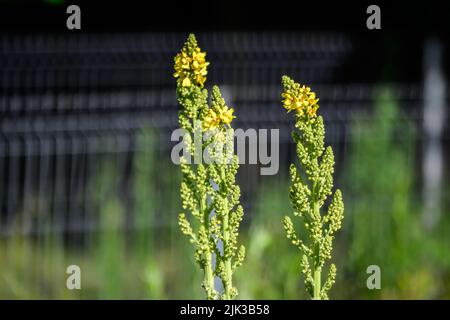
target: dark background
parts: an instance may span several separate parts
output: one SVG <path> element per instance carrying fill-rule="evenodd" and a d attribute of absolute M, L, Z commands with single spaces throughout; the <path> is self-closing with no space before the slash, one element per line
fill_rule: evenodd
<path fill-rule="evenodd" d="M 85 30 L 106 31 L 133 30 L 145 28 L 160 30 L 178 30 L 188 28 L 195 31 L 205 30 L 268 30 L 281 29 L 296 30 L 309 29 L 358 30 L 365 25 L 365 10 L 371 4 L 379 5 L 382 9 L 383 30 L 397 30 L 419 32 L 437 31 L 448 34 L 450 15 L 447 2 L 434 0 L 418 3 L 410 1 L 348 1 L 344 2 L 328 1 L 288 1 L 278 2 L 246 1 L 146 1 L 99 1 L 29 0 L 2 0 L 1 23 L 3 31 L 22 30 L 29 30 L 30 26 L 35 30 L 43 30 L 47 29 L 65 31 L 65 25 L 57 22 L 65 22 L 64 13 L 67 6 L 74 3 L 86 10 L 83 19 Z"/>
<path fill-rule="evenodd" d="M 144 31 L 182 31 L 187 32 L 220 31 L 326 31 L 345 32 L 355 38 L 355 43 L 362 48 L 351 57 L 352 66 L 345 71 L 342 80 L 357 81 L 410 80 L 414 81 L 420 79 L 421 44 L 424 38 L 431 34 L 440 38 L 447 48 L 450 40 L 450 12 L 448 2 L 435 0 L 418 3 L 410 1 L 348 1 L 344 2 L 330 1 L 286 1 L 282 2 L 244 1 L 138 1 L 129 2 L 121 1 L 102 1 L 26 0 L 2 0 L 0 4 L 0 33 L 37 33 L 41 32 L 64 33 L 121 32 Z M 65 25 L 67 15 L 65 11 L 68 4 L 79 4 L 82 12 L 82 31 L 68 31 Z M 380 5 L 382 16 L 382 29 L 373 31 L 366 29 L 366 7 L 371 4 Z"/>

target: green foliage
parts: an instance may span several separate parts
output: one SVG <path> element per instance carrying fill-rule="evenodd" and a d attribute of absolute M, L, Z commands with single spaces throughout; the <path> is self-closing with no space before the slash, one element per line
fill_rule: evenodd
<path fill-rule="evenodd" d="M 117 196 L 118 192 L 119 183 L 115 168 L 116 162 L 112 159 L 106 158 L 99 166 L 97 171 L 98 173 L 95 180 L 96 185 L 96 189 L 94 193 L 98 198 L 95 202 L 99 205 L 99 229 L 96 242 L 97 245 L 95 255 L 98 260 L 98 275 L 101 279 L 102 286 L 99 292 L 99 298 L 104 299 L 118 299 L 124 288 L 122 287 L 124 271 L 121 262 L 124 258 L 125 235 L 123 226 L 125 221 L 124 209 L 121 204 L 120 200 Z"/>
<path fill-rule="evenodd" d="M 362 116 L 356 118 L 352 128 L 353 144 L 347 175 L 348 183 L 347 191 L 356 200 L 348 209 L 348 218 L 350 243 L 349 252 L 349 268 L 352 273 L 360 275 L 355 281 L 365 292 L 366 267 L 373 264 L 380 266 L 383 278 L 383 293 L 388 297 L 397 296 L 405 287 L 404 279 L 408 277 L 412 280 L 417 272 L 423 272 L 417 266 L 421 265 L 423 242 L 420 241 L 421 234 L 419 216 L 419 204 L 415 198 L 413 187 L 415 172 L 413 136 L 414 138 L 414 129 L 410 121 L 402 117 L 389 89 L 381 89 L 376 99 L 374 115 L 369 122 Z M 371 294 L 377 296 L 381 292 L 374 290 Z"/>
<path fill-rule="evenodd" d="M 322 117 L 315 114 L 318 108 L 316 96 L 309 88 L 300 85 L 284 75 L 282 80 L 283 88 L 284 105 L 287 110 L 296 110 L 296 121 L 295 126 L 298 131 L 294 131 L 292 135 L 296 145 L 297 156 L 305 177 L 298 171 L 296 165 L 291 165 L 290 169 L 291 185 L 289 192 L 292 205 L 294 209 L 294 216 L 302 219 L 304 229 L 307 233 L 307 241 L 298 236 L 293 222 L 289 216 L 284 217 L 284 227 L 288 238 L 299 250 L 301 254 L 300 265 L 307 291 L 312 299 L 328 299 L 328 292 L 334 283 L 336 275 L 336 268 L 334 264 L 329 265 L 328 276 L 323 283 L 321 278 L 322 270 L 327 260 L 331 259 L 332 244 L 334 233 L 340 229 L 343 216 L 344 206 L 340 189 L 336 190 L 326 213 L 322 215 L 320 211 L 328 197 L 332 194 L 334 166 L 334 156 L 331 147 L 324 148 L 325 129 Z"/>

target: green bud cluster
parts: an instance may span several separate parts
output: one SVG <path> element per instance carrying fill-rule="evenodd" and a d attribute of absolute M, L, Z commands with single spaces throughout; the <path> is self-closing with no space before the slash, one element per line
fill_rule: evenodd
<path fill-rule="evenodd" d="M 182 180 L 180 190 L 183 212 L 179 214 L 179 226 L 182 233 L 188 237 L 191 243 L 195 245 L 195 259 L 204 273 L 203 287 L 208 299 L 234 299 L 238 293 L 237 289 L 233 286 L 232 277 L 236 268 L 242 265 L 245 257 L 245 247 L 238 245 L 238 229 L 243 217 L 243 209 L 239 202 L 240 194 L 240 189 L 235 180 L 239 165 L 237 156 L 233 154 L 233 131 L 230 127 L 233 110 L 227 107 L 218 87 L 214 85 L 211 95 L 211 106 L 208 105 L 208 92 L 203 87 L 206 71 L 202 69 L 199 78 L 202 82 L 188 81 L 177 81 L 177 92 L 178 102 L 182 107 L 179 113 L 179 126 L 187 131 L 184 141 L 187 145 L 187 149 L 192 155 L 195 150 L 194 135 L 198 134 L 202 136 L 201 152 L 207 151 L 211 161 L 207 163 L 188 164 L 185 158 L 181 159 Z M 209 63 L 203 61 L 204 55 L 198 47 L 195 36 L 191 34 L 188 38 L 182 50 L 175 60 L 178 78 L 184 75 L 185 79 L 196 79 L 198 66 L 194 58 L 201 55 L 200 60 L 206 67 Z M 219 277 L 223 283 L 224 291 L 220 294 L 214 287 L 214 277 Z M 191 213 L 192 219 L 187 218 L 186 212 Z M 215 266 L 213 266 L 213 256 L 215 256 Z M 205 124 L 208 130 L 204 132 Z"/>
<path fill-rule="evenodd" d="M 328 292 L 334 284 L 336 276 L 336 266 L 331 262 L 326 280 L 322 282 L 321 275 L 326 262 L 331 259 L 333 241 L 335 232 L 339 230 L 343 219 L 344 207 L 341 191 L 337 190 L 333 193 L 334 154 L 331 147 L 324 147 L 325 130 L 323 118 L 314 113 L 318 109 L 317 100 L 311 99 L 311 106 L 306 98 L 303 102 L 299 96 L 299 92 L 306 92 L 311 96 L 310 89 L 300 85 L 285 75 L 282 79 L 284 101 L 287 109 L 295 110 L 295 103 L 301 101 L 298 109 L 302 112 L 296 112 L 295 131 L 291 134 L 296 144 L 296 151 L 302 174 L 293 163 L 290 167 L 291 186 L 289 191 L 291 203 L 294 210 L 293 216 L 301 219 L 306 234 L 302 237 L 298 236 L 292 219 L 287 215 L 284 219 L 284 227 L 288 238 L 299 250 L 301 255 L 300 268 L 304 278 L 305 286 L 312 299 L 328 299 Z M 325 214 L 321 212 L 329 196 L 333 196 Z M 314 112 L 304 112 L 303 106 L 309 106 Z"/>

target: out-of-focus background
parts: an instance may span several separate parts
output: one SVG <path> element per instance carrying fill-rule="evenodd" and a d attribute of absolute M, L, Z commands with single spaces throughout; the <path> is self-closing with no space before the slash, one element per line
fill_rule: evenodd
<path fill-rule="evenodd" d="M 258 165 L 242 165 L 238 177 L 245 214 L 240 231 L 241 242 L 247 247 L 247 259 L 236 275 L 239 299 L 306 299 L 300 275 L 299 254 L 286 239 L 281 218 L 290 213 L 288 165 L 295 161 L 295 149 L 290 137 L 294 121 L 281 106 L 281 77 L 284 74 L 312 87 L 321 99 L 319 112 L 326 121 L 326 143 L 333 147 L 336 157 L 335 185 L 343 190 L 346 211 L 343 229 L 338 233 L 333 258 L 338 267 L 337 282 L 329 296 L 335 299 L 450 299 L 449 38 L 442 36 L 442 30 L 414 33 L 414 30 L 375 31 L 375 35 L 365 29 L 365 10 L 360 12 L 361 31 L 312 26 L 303 30 L 271 27 L 269 23 L 263 31 L 201 28 L 183 31 L 130 27 L 108 29 L 99 22 L 92 29 L 82 22 L 82 32 L 65 30 L 65 1 L 1 1 L 2 33 L 0 34 L 0 299 L 203 299 L 202 274 L 193 258 L 193 247 L 178 230 L 180 169 L 170 162 L 171 130 L 177 128 L 177 106 L 172 58 L 180 49 L 188 33 L 195 30 L 200 45 L 211 63 L 206 86 L 220 85 L 229 105 L 235 108 L 235 128 L 280 129 L 280 168 L 276 176 L 260 176 Z M 82 290 L 68 290 L 66 268 L 72 264 L 81 266 Z M 381 290 L 370 290 L 366 286 L 368 265 L 378 265 L 381 268 Z M 108 10 L 90 11 L 81 5 L 82 15 L 93 26 L 92 12 L 109 14 Z M 229 11 L 215 11 L 218 21 L 229 27 Z M 239 22 L 253 9 L 246 7 L 243 13 L 234 7 Z M 12 22 L 22 12 L 29 24 L 21 25 Z M 440 6 L 428 7 L 428 15 L 439 14 Z"/>

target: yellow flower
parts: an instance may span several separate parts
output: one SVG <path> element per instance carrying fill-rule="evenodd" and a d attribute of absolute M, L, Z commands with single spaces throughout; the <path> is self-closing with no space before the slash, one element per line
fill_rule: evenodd
<path fill-rule="evenodd" d="M 295 110 L 300 116 L 305 114 L 312 117 L 316 115 L 316 112 L 319 106 L 317 104 L 319 100 L 314 92 L 312 92 L 310 88 L 303 85 L 304 86 L 295 86 L 286 91 L 282 93 L 283 103 L 283 107 L 289 112 Z"/>
<path fill-rule="evenodd" d="M 190 86 L 191 82 L 189 78 L 187 77 L 183 79 L 181 83 L 183 87 L 187 87 Z"/>
<path fill-rule="evenodd" d="M 206 130 L 211 129 L 217 127 L 220 123 L 220 119 L 217 114 L 216 112 L 209 108 L 208 113 L 205 117 L 203 123 L 203 129 Z"/>
<path fill-rule="evenodd" d="M 204 119 L 203 123 L 203 127 L 205 130 L 212 129 L 218 127 L 223 124 L 228 126 L 230 128 L 230 124 L 235 117 L 236 116 L 233 116 L 234 109 L 232 108 L 228 108 L 228 107 L 224 105 L 224 106 L 216 108 L 216 111 L 212 109 L 209 109 L 207 114 Z"/>
<path fill-rule="evenodd" d="M 222 123 L 227 125 L 230 126 L 230 124 L 235 117 L 236 116 L 233 116 L 234 109 L 232 108 L 228 109 L 227 105 L 226 107 L 225 105 L 221 113 L 220 114 L 220 119 Z"/>
<path fill-rule="evenodd" d="M 178 53 L 174 59 L 174 67 L 175 71 L 174 76 L 177 80 L 178 84 L 184 87 L 188 87 L 192 84 L 197 85 L 203 87 L 206 80 L 207 70 L 209 63 L 205 59 L 206 53 L 201 51 L 196 42 L 195 39 L 189 38 L 185 45 L 180 53 Z"/>
<path fill-rule="evenodd" d="M 298 100 L 294 96 L 289 93 L 282 93 L 282 97 L 284 98 L 283 102 L 284 108 L 288 110 L 288 112 L 295 110 L 300 107 L 302 106 L 298 104 Z"/>

